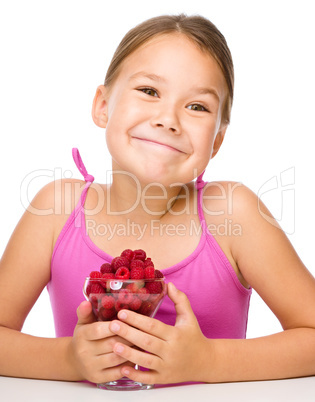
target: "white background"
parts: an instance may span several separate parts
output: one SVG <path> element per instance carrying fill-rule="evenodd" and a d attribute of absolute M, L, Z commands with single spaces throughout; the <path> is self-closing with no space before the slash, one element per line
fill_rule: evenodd
<path fill-rule="evenodd" d="M 4 250 L 8 240 L 28 202 L 43 185 L 54 179 L 54 172 L 72 172 L 73 177 L 81 178 L 72 160 L 71 147 L 78 147 L 89 172 L 95 176 L 97 182 L 104 182 L 110 166 L 110 158 L 105 145 L 104 132 L 93 124 L 90 113 L 92 100 L 97 86 L 102 83 L 113 52 L 124 34 L 136 24 L 150 17 L 166 13 L 200 14 L 210 19 L 224 34 L 231 50 L 235 66 L 235 98 L 231 123 L 223 145 L 217 157 L 210 164 L 204 177 L 208 180 L 230 180 L 241 181 L 259 194 L 285 230 L 304 263 L 315 274 L 312 252 L 314 245 L 314 192 L 313 178 L 315 161 L 313 157 L 315 73 L 314 42 L 315 34 L 313 1 L 266 0 L 262 1 L 223 0 L 187 1 L 149 1 L 61 0 L 47 1 L 1 0 L 0 5 L 1 62 L 0 67 L 0 168 L 1 181 L 0 206 L 0 256 Z M 52 315 L 46 289 L 25 321 L 23 331 L 35 335 L 54 337 L 54 331 Z M 249 315 L 248 338 L 282 330 L 276 319 L 254 291 Z M 28 187 L 28 193 L 20 192 L 26 176 L 39 169 L 44 176 L 33 180 Z"/>

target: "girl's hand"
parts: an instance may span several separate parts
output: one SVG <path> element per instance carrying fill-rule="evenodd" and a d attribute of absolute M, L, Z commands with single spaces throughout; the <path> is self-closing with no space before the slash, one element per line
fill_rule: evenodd
<path fill-rule="evenodd" d="M 168 283 L 168 295 L 175 305 L 177 316 L 175 326 L 169 326 L 155 319 L 127 310 L 121 310 L 118 315 L 120 321 L 116 320 L 111 322 L 109 326 L 109 330 L 142 349 L 138 350 L 119 342 L 114 345 L 114 354 L 148 369 L 148 371 L 141 371 L 125 365 L 121 368 L 121 374 L 133 380 L 149 384 L 157 383 L 162 384 L 189 381 L 200 381 L 202 367 L 202 363 L 206 358 L 208 362 L 212 355 L 210 350 L 211 344 L 201 331 L 188 299 L 184 293 L 176 289 L 174 284 Z"/>
<path fill-rule="evenodd" d="M 70 344 L 70 358 L 78 372 L 78 376 L 83 380 L 87 380 L 94 383 L 101 383 L 116 380 L 122 377 L 121 371 L 122 365 L 127 366 L 126 359 L 113 353 L 113 347 L 118 342 L 125 345 L 131 345 L 129 342 L 115 335 L 109 328 L 109 322 L 96 322 L 90 302 L 85 301 L 80 304 L 77 310 L 78 321 L 74 331 L 73 337 Z"/>

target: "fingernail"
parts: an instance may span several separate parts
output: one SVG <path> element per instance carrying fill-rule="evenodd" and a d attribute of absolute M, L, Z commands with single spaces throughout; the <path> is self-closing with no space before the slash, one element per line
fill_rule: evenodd
<path fill-rule="evenodd" d="M 120 325 L 117 323 L 113 323 L 111 326 L 111 330 L 114 332 L 118 332 L 120 329 Z"/>
<path fill-rule="evenodd" d="M 122 319 L 126 319 L 127 317 L 127 316 L 126 312 L 122 311 L 119 313 L 119 318 Z"/>
<path fill-rule="evenodd" d="M 124 375 L 128 376 L 130 374 L 130 370 L 126 368 L 125 367 L 122 371 Z"/>
<path fill-rule="evenodd" d="M 122 345 L 118 345 L 115 349 L 116 352 L 118 353 L 122 353 L 124 351 L 124 347 Z"/>

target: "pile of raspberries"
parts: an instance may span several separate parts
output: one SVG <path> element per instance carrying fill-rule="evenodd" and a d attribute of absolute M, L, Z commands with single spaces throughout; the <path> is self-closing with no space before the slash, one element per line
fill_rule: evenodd
<path fill-rule="evenodd" d="M 145 250 L 140 249 L 136 250 L 125 249 L 120 256 L 114 257 L 111 263 L 105 263 L 100 267 L 99 271 L 92 271 L 89 276 L 89 282 L 86 288 L 86 293 L 92 305 L 94 313 L 99 321 L 105 321 L 115 319 L 118 312 L 122 309 L 127 309 L 135 311 L 141 314 L 150 316 L 157 307 L 164 296 L 163 289 L 164 284 L 159 280 L 164 277 L 160 270 L 155 269 L 154 264 L 151 258 L 147 258 Z M 116 289 L 115 283 L 118 285 Z"/>

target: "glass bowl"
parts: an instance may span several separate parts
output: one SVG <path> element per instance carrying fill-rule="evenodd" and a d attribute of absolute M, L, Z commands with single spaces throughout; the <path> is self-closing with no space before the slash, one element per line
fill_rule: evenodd
<path fill-rule="evenodd" d="M 162 301 L 166 294 L 166 287 L 165 278 L 145 279 L 128 279 L 124 280 L 118 279 L 113 279 L 93 278 L 87 277 L 84 282 L 83 293 L 86 299 L 91 303 L 94 315 L 98 321 L 109 321 L 118 319 L 117 315 L 120 310 L 125 309 L 131 310 L 150 317 L 154 317 Z M 126 377 L 122 377 L 121 379 L 114 381 L 98 384 L 97 387 L 102 389 L 119 390 L 129 390 L 150 389 L 155 385 L 135 382 Z"/>

